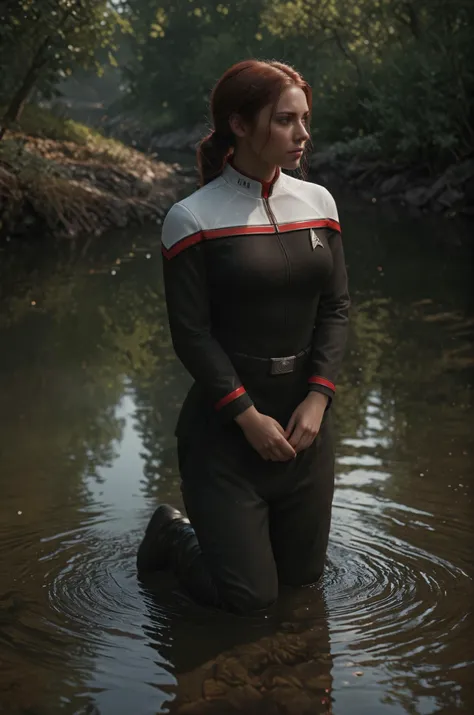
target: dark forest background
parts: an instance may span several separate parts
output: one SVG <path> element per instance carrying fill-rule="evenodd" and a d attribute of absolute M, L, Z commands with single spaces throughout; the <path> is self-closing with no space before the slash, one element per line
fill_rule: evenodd
<path fill-rule="evenodd" d="M 65 99 L 81 103 L 97 103 L 108 116 L 127 115 L 160 132 L 193 125 L 208 119 L 208 98 L 211 87 L 229 64 L 246 57 L 277 58 L 296 66 L 312 84 L 314 92 L 313 140 L 316 146 L 337 145 L 341 154 L 390 157 L 408 163 L 424 163 L 434 171 L 471 155 L 474 144 L 474 2 L 465 0 L 230 0 L 0 0 L 0 114 L 2 127 L 12 127 L 19 120 L 26 104 Z"/>

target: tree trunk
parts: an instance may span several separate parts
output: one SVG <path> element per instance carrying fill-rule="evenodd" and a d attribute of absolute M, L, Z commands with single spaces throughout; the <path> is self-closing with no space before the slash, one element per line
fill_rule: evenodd
<path fill-rule="evenodd" d="M 358 76 L 359 84 L 362 84 L 363 80 L 363 74 L 357 57 L 355 53 L 349 50 L 345 45 L 337 29 L 326 26 L 330 31 L 335 40 L 337 45 L 344 56 L 354 67 Z"/>
<path fill-rule="evenodd" d="M 419 17 L 418 12 L 414 5 L 410 3 L 407 3 L 406 8 L 409 20 L 409 26 L 414 38 L 417 40 L 421 40 L 421 29 Z"/>
<path fill-rule="evenodd" d="M 5 133 L 11 123 L 17 121 L 20 117 L 26 102 L 39 76 L 40 68 L 31 67 L 24 79 L 22 84 L 13 97 L 1 121 L 0 132 L 0 141 L 2 140 Z"/>
<path fill-rule="evenodd" d="M 2 140 L 10 123 L 18 119 L 29 96 L 43 69 L 49 63 L 49 57 L 45 57 L 44 54 L 52 37 L 52 28 L 50 28 L 50 34 L 45 37 L 36 52 L 29 68 L 20 87 L 12 99 L 0 124 L 0 141 Z M 65 26 L 67 21 L 80 2 L 76 0 L 64 13 L 55 29 L 57 31 Z"/>
<path fill-rule="evenodd" d="M 21 85 L 13 97 L 8 107 L 0 124 L 0 141 L 2 140 L 10 124 L 18 120 L 29 96 L 44 66 L 48 63 L 48 59 L 42 56 L 50 40 L 48 35 L 43 41 L 35 54 Z"/>

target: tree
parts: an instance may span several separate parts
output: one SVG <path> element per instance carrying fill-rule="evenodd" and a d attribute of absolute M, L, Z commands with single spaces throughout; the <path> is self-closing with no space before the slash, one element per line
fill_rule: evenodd
<path fill-rule="evenodd" d="M 318 130 L 325 143 L 369 138 L 381 154 L 436 169 L 455 159 L 461 159 L 471 153 L 474 140 L 474 57 L 471 46 L 474 23 L 474 5 L 468 0 L 362 0 L 356 4 L 348 0 L 271 0 L 264 11 L 264 21 L 271 32 L 286 41 L 299 44 L 297 64 L 313 85 L 318 103 Z"/>
<path fill-rule="evenodd" d="M 23 108 L 33 90 L 40 82 L 42 90 L 51 91 L 57 81 L 70 75 L 75 67 L 100 71 L 101 66 L 96 52 L 100 48 L 107 49 L 109 62 L 114 62 L 112 51 L 115 47 L 117 29 L 129 31 L 130 25 L 107 0 L 21 0 L 17 2 L 8 0 L 0 9 L 0 38 L 2 45 L 0 56 L 1 80 L 5 79 L 6 93 L 10 93 L 6 110 L 0 126 L 0 141 L 8 126 L 19 119 Z"/>
<path fill-rule="evenodd" d="M 247 0 L 220 2 L 212 0 L 128 0 L 128 16 L 135 32 L 134 61 L 127 66 L 125 73 L 129 83 L 129 95 L 127 107 L 147 113 L 157 124 L 190 125 L 202 121 L 205 116 L 209 95 L 213 85 L 228 66 L 249 55 L 270 55 L 279 43 L 279 39 L 271 35 L 261 22 L 261 14 L 266 0 Z"/>

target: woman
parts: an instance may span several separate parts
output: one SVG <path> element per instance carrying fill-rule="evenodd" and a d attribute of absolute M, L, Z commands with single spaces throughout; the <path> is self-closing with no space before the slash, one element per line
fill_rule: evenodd
<path fill-rule="evenodd" d="M 325 188 L 283 174 L 280 169 L 297 170 L 309 138 L 311 89 L 296 71 L 282 63 L 251 60 L 236 64 L 223 75 L 212 92 L 211 107 L 214 130 L 199 144 L 198 157 L 202 188 L 172 207 L 164 221 L 162 237 L 165 290 L 173 345 L 178 356 L 195 381 L 183 405 L 176 431 L 183 497 L 189 521 L 168 505 L 159 506 L 149 523 L 137 557 L 139 575 L 170 567 L 190 594 L 202 603 L 246 614 L 267 607 L 277 599 L 279 583 L 302 587 L 316 582 L 322 574 L 329 534 L 334 481 L 334 456 L 330 406 L 345 345 L 349 303 L 346 272 L 335 200 Z"/>

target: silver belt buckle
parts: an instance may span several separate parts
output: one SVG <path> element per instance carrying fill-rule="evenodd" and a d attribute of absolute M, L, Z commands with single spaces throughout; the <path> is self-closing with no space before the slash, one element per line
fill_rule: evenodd
<path fill-rule="evenodd" d="M 270 375 L 280 375 L 294 372 L 296 356 L 287 356 L 289 357 L 274 358 L 270 358 L 271 362 Z"/>

